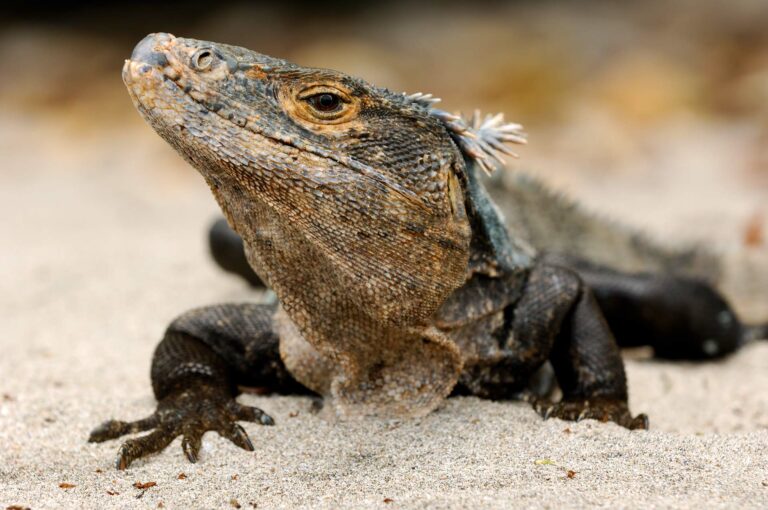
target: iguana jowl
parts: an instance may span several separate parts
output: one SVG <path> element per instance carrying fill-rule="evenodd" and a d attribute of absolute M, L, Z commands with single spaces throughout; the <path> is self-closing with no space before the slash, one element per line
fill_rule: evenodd
<path fill-rule="evenodd" d="M 697 326 L 656 295 L 670 292 L 698 310 L 694 318 L 726 313 L 732 320 L 706 323 L 720 353 L 733 349 L 743 335 L 741 326 L 718 295 L 708 287 L 682 278 L 623 274 L 594 267 L 566 253 L 542 253 L 530 248 L 523 235 L 509 234 L 475 173 L 509 142 L 521 141 L 517 126 L 501 124 L 497 116 L 472 124 L 434 108 L 431 96 L 396 94 L 335 71 L 305 68 L 241 48 L 153 33 L 138 44 L 123 70 L 123 78 L 136 107 L 153 128 L 203 175 L 234 230 L 242 237 L 249 265 L 277 294 L 279 305 L 225 304 L 191 311 L 174 320 L 157 348 L 152 365 L 152 384 L 159 408 L 150 417 L 134 422 L 108 421 L 92 432 L 91 441 L 102 441 L 135 432 L 153 430 L 147 435 L 126 441 L 118 452 L 117 467 L 124 468 L 137 458 L 163 449 L 179 435 L 187 458 L 196 461 L 203 433 L 212 429 L 245 449 L 254 449 L 238 420 L 274 423 L 263 411 L 236 403 L 237 386 L 261 386 L 278 393 L 313 392 L 324 396 L 326 413 L 337 418 L 421 416 L 433 410 L 452 392 L 500 399 L 520 396 L 543 363 L 551 362 L 564 398 L 556 404 L 533 398 L 535 407 L 546 417 L 607 419 L 629 428 L 647 428 L 647 417 L 629 414 L 625 374 L 618 347 L 599 305 L 620 331 L 626 314 L 621 303 L 660 309 L 642 329 L 652 339 L 683 327 L 702 343 Z M 236 252 L 240 249 L 239 239 L 228 234 Z M 594 284 L 599 303 L 584 279 Z"/>

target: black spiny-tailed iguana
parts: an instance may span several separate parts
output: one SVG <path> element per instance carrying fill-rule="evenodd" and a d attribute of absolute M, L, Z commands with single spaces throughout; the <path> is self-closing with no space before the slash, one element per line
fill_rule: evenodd
<path fill-rule="evenodd" d="M 101 441 L 144 430 L 151 433 L 125 442 L 118 451 L 117 466 L 122 469 L 139 457 L 164 449 L 177 435 L 190 462 L 197 459 L 203 433 L 212 429 L 245 449 L 254 448 L 238 420 L 274 423 L 262 410 L 236 403 L 237 386 L 262 386 L 274 392 L 313 392 L 325 398 L 325 414 L 342 419 L 372 416 L 403 418 L 428 414 L 452 393 L 502 399 L 527 395 L 541 415 L 566 419 L 595 418 L 635 429 L 647 428 L 647 417 L 629 413 L 625 374 L 615 334 L 621 344 L 652 343 L 659 355 L 701 358 L 734 350 L 747 333 L 723 299 L 706 284 L 669 272 L 626 274 L 595 265 L 582 251 L 540 234 L 575 221 L 575 212 L 532 182 L 521 180 L 514 191 L 519 207 L 509 231 L 477 178 L 478 169 L 489 169 L 507 143 L 524 141 L 517 125 L 504 124 L 499 116 L 467 122 L 434 107 L 432 96 L 396 94 L 335 71 L 306 68 L 237 47 L 153 33 L 137 45 L 122 74 L 135 105 L 150 125 L 204 176 L 234 231 L 213 236 L 230 240 L 214 248 L 236 259 L 243 245 L 250 266 L 277 295 L 278 305 L 226 304 L 186 312 L 170 325 L 155 353 L 151 375 L 158 411 L 137 422 L 108 421 L 92 432 L 91 441 Z M 556 404 L 531 394 L 530 382 L 543 364 L 550 362 L 564 397 Z M 680 255 L 678 264 L 697 259 Z"/>

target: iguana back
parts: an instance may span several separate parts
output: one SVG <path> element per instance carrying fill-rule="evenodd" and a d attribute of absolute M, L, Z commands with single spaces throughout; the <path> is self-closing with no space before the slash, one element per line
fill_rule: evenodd
<path fill-rule="evenodd" d="M 524 174 L 514 174 L 507 177 L 503 184 L 491 187 L 491 194 L 502 211 L 507 225 L 511 231 L 534 247 L 536 251 L 579 259 L 592 264 L 630 273 L 671 273 L 703 280 L 715 284 L 721 276 L 721 263 L 716 255 L 698 246 L 676 246 L 657 242 L 647 235 L 626 225 L 590 211 L 564 195 L 551 190 L 535 178 Z"/>

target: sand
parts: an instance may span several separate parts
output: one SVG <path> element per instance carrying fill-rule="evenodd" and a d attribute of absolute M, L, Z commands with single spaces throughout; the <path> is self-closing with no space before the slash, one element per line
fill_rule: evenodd
<path fill-rule="evenodd" d="M 216 270 L 206 255 L 204 231 L 217 209 L 200 179 L 136 119 L 129 129 L 78 135 L 76 152 L 66 126 L 55 127 L 28 119 L 0 119 L 0 143 L 6 166 L 0 174 L 0 224 L 3 242 L 0 261 L 0 507 L 61 508 L 572 508 L 767 508 L 768 500 L 768 342 L 753 345 L 725 361 L 700 365 L 639 360 L 627 361 L 632 409 L 650 414 L 652 431 L 633 433 L 608 423 L 543 421 L 524 404 L 488 402 L 472 398 L 449 399 L 440 410 L 421 420 L 399 423 L 328 424 L 310 412 L 310 401 L 304 398 L 242 396 L 242 401 L 262 407 L 277 420 L 275 428 L 244 424 L 256 447 L 254 454 L 240 450 L 214 434 L 205 435 L 200 462 L 192 466 L 183 457 L 178 440 L 161 454 L 135 463 L 128 471 L 118 472 L 112 466 L 118 443 L 87 444 L 88 431 L 106 418 L 135 419 L 154 410 L 148 374 L 152 351 L 168 321 L 190 307 L 218 302 L 258 299 L 241 282 Z M 15 148 L 33 137 L 45 141 L 30 151 Z"/>

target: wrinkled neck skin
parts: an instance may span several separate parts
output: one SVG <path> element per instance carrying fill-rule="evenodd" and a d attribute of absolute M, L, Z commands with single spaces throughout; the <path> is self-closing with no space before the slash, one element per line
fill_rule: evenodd
<path fill-rule="evenodd" d="M 179 69 L 173 69 L 174 82 L 161 72 L 127 61 L 123 76 L 135 106 L 156 131 L 202 174 L 232 226 L 244 239 L 250 264 L 277 294 L 281 307 L 274 320 L 281 339 L 281 354 L 290 371 L 300 382 L 328 397 L 329 414 L 342 419 L 370 416 L 393 418 L 420 416 L 432 411 L 451 391 L 463 366 L 458 347 L 433 325 L 433 314 L 452 292 L 465 282 L 469 257 L 470 233 L 460 178 L 464 163 L 459 155 L 441 161 L 436 175 L 444 181 L 444 195 L 424 198 L 379 176 L 386 174 L 373 166 L 362 170 L 340 158 L 325 157 L 322 151 L 280 140 L 259 128 L 259 112 L 244 110 L 241 103 L 194 82 L 192 76 L 185 87 L 179 86 Z M 218 113 L 205 106 L 195 95 L 219 102 Z M 248 129 L 240 125 L 242 117 L 248 119 Z M 227 112 L 238 111 L 234 120 Z"/>

